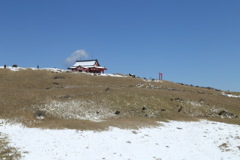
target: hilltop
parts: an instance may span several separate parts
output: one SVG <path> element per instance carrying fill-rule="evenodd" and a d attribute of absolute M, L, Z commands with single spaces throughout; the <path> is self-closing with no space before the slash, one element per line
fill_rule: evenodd
<path fill-rule="evenodd" d="M 110 126 L 116 126 L 122 128 L 135 128 L 147 125 L 156 125 L 156 121 L 180 120 L 189 121 L 194 121 L 200 119 L 204 119 L 236 124 L 240 124 L 240 93 L 234 92 L 226 92 L 209 87 L 202 87 L 175 83 L 167 81 L 154 81 L 117 74 L 109 76 L 107 75 L 102 76 L 75 72 L 70 72 L 54 69 L 48 69 L 42 70 L 34 69 L 21 69 L 16 72 L 6 69 L 0 69 L 0 90 L 1 88 L 0 118 L 15 122 L 20 122 L 29 127 L 58 128 L 93 129 L 93 130 L 104 129 Z"/>

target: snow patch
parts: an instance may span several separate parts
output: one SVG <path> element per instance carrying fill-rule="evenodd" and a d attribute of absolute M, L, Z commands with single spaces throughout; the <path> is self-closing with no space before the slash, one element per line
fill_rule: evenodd
<path fill-rule="evenodd" d="M 81 73 L 94 76 L 103 76 L 108 77 L 106 76 L 113 77 L 129 77 L 127 76 L 118 74 L 104 73 L 99 74 L 101 73 L 95 73 L 81 72 L 71 72 L 74 73 Z"/>
<path fill-rule="evenodd" d="M 200 103 L 195 101 L 187 101 L 187 103 L 195 107 L 202 107 L 204 105 Z"/>
<path fill-rule="evenodd" d="M 12 71 L 18 71 L 22 69 L 27 69 L 25 68 L 19 67 L 15 67 L 7 66 L 6 69 L 8 69 Z M 0 69 L 3 69 L 4 67 L 5 66 L 0 66 Z"/>
<path fill-rule="evenodd" d="M 6 69 L 8 69 L 12 71 L 27 70 L 45 70 L 59 73 L 62 72 L 67 72 L 67 70 L 56 68 L 39 68 L 31 67 L 27 68 L 23 67 L 15 67 L 7 66 Z M 0 69 L 3 69 L 4 67 L 5 66 L 0 66 Z"/>
<path fill-rule="evenodd" d="M 116 74 L 102 73 L 104 74 L 99 74 L 99 76 L 104 76 L 117 77 L 129 77 L 127 76 Z"/>
<path fill-rule="evenodd" d="M 46 114 L 50 114 L 57 117 L 67 119 L 77 119 L 95 121 L 100 121 L 106 119 L 104 118 L 109 118 L 114 116 L 114 112 L 109 109 L 107 108 L 109 107 L 105 107 L 101 104 L 98 104 L 94 102 L 80 101 L 75 100 L 63 102 L 61 101 L 52 100 L 54 101 L 51 101 L 42 106 L 38 107 L 39 109 L 40 110 L 46 112 Z"/>
<path fill-rule="evenodd" d="M 57 68 L 42 68 L 38 70 L 45 70 L 54 72 L 59 73 L 63 72 L 67 72 L 68 70 L 61 69 Z M 34 69 L 33 67 L 32 69 Z M 35 67 L 35 69 L 36 69 L 36 68 Z"/>
<path fill-rule="evenodd" d="M 240 95 L 237 95 L 227 94 L 224 92 L 222 92 L 223 97 L 224 96 L 236 98 L 240 98 Z"/>

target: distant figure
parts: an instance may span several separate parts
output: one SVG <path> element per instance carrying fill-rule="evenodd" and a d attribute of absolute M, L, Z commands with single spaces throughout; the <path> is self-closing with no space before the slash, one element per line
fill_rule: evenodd
<path fill-rule="evenodd" d="M 39 65 L 37 65 L 37 69 L 39 69 Z"/>
<path fill-rule="evenodd" d="M 6 67 L 8 66 L 4 65 L 4 69 L 6 69 Z"/>
<path fill-rule="evenodd" d="M 11 66 L 17 68 L 19 66 L 15 64 Z"/>

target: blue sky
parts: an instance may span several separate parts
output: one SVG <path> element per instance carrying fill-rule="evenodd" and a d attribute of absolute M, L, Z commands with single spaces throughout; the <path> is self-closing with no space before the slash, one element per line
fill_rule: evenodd
<path fill-rule="evenodd" d="M 163 78 L 166 80 L 202 86 L 209 86 L 221 89 L 235 91 L 240 91 L 240 62 L 240 0 L 41 0 L 37 1 L 29 0 L 0 0 L 0 65 L 8 65 L 17 64 L 24 67 L 33 67 L 39 65 L 42 67 L 54 67 L 65 68 L 64 63 L 65 59 L 77 50 L 83 49 L 87 52 L 90 58 L 98 59 L 100 64 L 107 67 L 109 73 L 133 73 L 140 77 L 153 78 L 157 78 L 159 72 L 164 73 Z"/>

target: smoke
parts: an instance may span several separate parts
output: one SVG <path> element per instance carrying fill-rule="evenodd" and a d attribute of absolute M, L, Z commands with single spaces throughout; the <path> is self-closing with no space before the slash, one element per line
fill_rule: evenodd
<path fill-rule="evenodd" d="M 73 65 L 73 63 L 77 60 L 81 58 L 88 58 L 88 54 L 85 50 L 82 49 L 78 50 L 77 50 L 71 54 L 71 57 L 70 55 L 67 59 L 66 57 L 65 64 L 69 66 Z"/>

